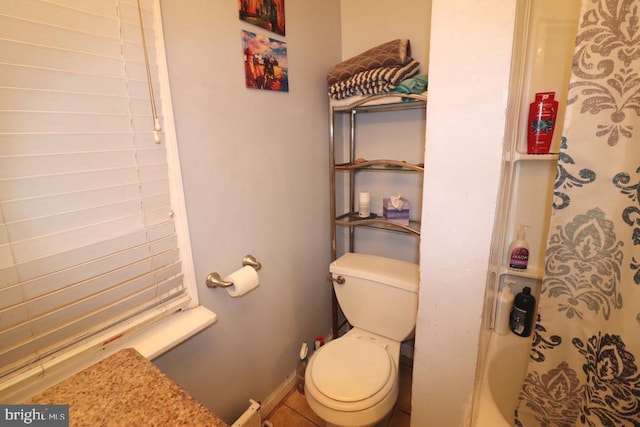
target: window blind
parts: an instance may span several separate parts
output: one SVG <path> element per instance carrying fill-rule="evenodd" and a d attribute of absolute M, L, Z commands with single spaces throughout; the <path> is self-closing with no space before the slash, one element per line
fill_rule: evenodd
<path fill-rule="evenodd" d="M 189 299 L 185 290 L 171 205 L 168 165 L 163 132 L 159 132 L 160 144 L 154 142 L 154 112 L 162 118 L 153 24 L 158 5 L 152 0 L 141 1 L 141 17 L 137 0 L 0 0 L 0 116 L 0 378 L 27 368 L 56 353 L 132 317 L 164 305 L 181 308 Z M 149 66 L 145 65 L 145 43 Z M 144 22 L 144 39 L 139 25 Z M 159 102 L 153 109 L 151 99 Z"/>

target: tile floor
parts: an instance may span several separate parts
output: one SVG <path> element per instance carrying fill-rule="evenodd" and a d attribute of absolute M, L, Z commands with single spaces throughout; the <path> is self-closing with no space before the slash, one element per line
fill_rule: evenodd
<path fill-rule="evenodd" d="M 307 404 L 305 397 L 294 388 L 285 399 L 276 408 L 267 418 L 272 423 L 274 427 L 326 427 L 325 422 L 316 415 Z M 411 392 L 412 370 L 412 360 L 403 356 L 400 358 L 399 377 L 400 387 L 398 399 L 390 418 L 378 424 L 379 427 L 409 427 L 411 414 Z"/>

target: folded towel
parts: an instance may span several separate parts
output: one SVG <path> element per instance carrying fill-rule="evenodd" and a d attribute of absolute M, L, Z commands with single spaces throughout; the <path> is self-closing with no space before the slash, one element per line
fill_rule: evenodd
<path fill-rule="evenodd" d="M 419 100 L 427 101 L 427 93 L 426 91 L 421 94 L 416 94 L 411 98 L 403 96 L 400 93 L 390 92 L 378 95 L 388 95 L 390 96 L 380 98 L 374 95 L 354 95 L 347 98 L 341 99 L 330 98 L 329 100 L 331 107 L 336 108 L 351 107 L 355 105 L 362 105 L 367 106 L 380 105 L 401 102 L 413 102 Z"/>
<path fill-rule="evenodd" d="M 397 87 L 393 89 L 393 92 L 409 94 L 420 94 L 426 91 L 428 87 L 428 74 L 421 74 L 404 80 L 399 83 Z"/>
<path fill-rule="evenodd" d="M 410 48 L 410 44 L 408 39 L 397 39 L 377 46 L 366 51 L 356 56 L 337 64 L 327 75 L 327 84 L 331 85 L 339 81 L 344 80 L 358 73 L 376 68 L 404 65 L 411 59 Z"/>
<path fill-rule="evenodd" d="M 412 76 L 416 75 L 419 71 L 420 64 L 416 60 L 411 60 L 406 64 L 402 66 L 377 68 L 358 73 L 347 79 L 336 83 L 329 87 L 329 94 L 331 98 L 338 99 L 342 99 L 356 95 L 369 95 L 388 92 L 392 90 L 402 81 Z"/>

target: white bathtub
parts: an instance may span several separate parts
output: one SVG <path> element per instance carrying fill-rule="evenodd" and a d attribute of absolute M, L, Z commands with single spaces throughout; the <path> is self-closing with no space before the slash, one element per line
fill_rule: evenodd
<path fill-rule="evenodd" d="M 486 365 L 484 369 L 474 412 L 473 427 L 492 427 L 513 426 L 514 416 L 514 411 L 529 359 L 531 337 L 523 338 L 511 333 L 503 336 L 490 332 Z"/>

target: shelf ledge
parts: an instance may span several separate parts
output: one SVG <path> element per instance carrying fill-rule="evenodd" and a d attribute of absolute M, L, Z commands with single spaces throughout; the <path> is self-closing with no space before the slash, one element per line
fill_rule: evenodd
<path fill-rule="evenodd" d="M 365 169 L 380 171 L 380 170 L 389 171 L 424 172 L 424 164 L 413 164 L 402 161 L 386 159 L 378 159 L 376 160 L 372 160 L 355 163 L 343 163 L 335 165 L 336 170 L 342 170 L 347 171 Z"/>
<path fill-rule="evenodd" d="M 530 154 L 518 152 L 514 152 L 514 161 L 554 161 L 558 159 L 559 155 L 558 153 L 538 154 Z"/>
<path fill-rule="evenodd" d="M 511 268 L 505 266 L 501 268 L 501 274 L 533 279 L 540 280 L 543 278 L 543 271 L 539 269 L 535 268 L 528 268 L 524 270 L 515 269 Z"/>
<path fill-rule="evenodd" d="M 408 94 L 391 92 L 388 93 L 373 95 L 361 98 L 354 102 L 347 104 L 337 101 L 331 102 L 331 108 L 334 113 L 362 113 L 377 112 L 396 111 L 416 109 L 426 109 L 426 92 L 423 94 Z"/>
<path fill-rule="evenodd" d="M 360 226 L 399 232 L 408 233 L 420 236 L 420 230 L 421 224 L 417 221 L 410 220 L 409 225 L 402 224 L 388 220 L 381 216 L 376 215 L 369 218 L 360 218 L 357 213 L 347 213 L 337 217 L 335 221 L 336 225 L 351 227 L 355 227 Z"/>

